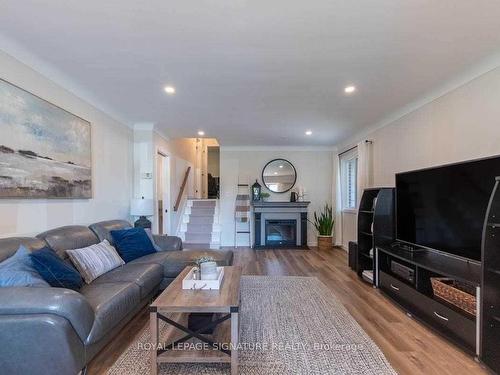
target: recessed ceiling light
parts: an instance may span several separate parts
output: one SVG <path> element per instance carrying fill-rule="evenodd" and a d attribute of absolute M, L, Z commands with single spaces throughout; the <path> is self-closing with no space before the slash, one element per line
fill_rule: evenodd
<path fill-rule="evenodd" d="M 308 130 L 304 133 L 309 136 L 310 135 L 312 135 L 312 131 L 310 130 Z"/>
<path fill-rule="evenodd" d="M 274 172 L 274 175 L 277 175 L 278 173 L 279 172 Z"/>
<path fill-rule="evenodd" d="M 352 85 L 345 87 L 344 90 L 345 93 L 348 94 L 354 93 L 356 91 L 356 87 Z"/>
<path fill-rule="evenodd" d="M 164 90 L 167 94 L 172 95 L 174 95 L 176 91 L 175 88 L 176 87 L 170 86 L 165 86 Z"/>
<path fill-rule="evenodd" d="M 204 136 L 205 134 L 205 132 L 203 131 L 198 131 L 197 135 L 198 134 L 200 136 Z"/>
<path fill-rule="evenodd" d="M 279 168 L 283 168 L 283 165 L 279 165 Z"/>

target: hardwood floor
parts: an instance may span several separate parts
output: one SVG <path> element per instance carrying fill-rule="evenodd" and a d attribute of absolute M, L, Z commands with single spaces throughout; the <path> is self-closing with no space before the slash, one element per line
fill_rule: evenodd
<path fill-rule="evenodd" d="M 348 268 L 346 254 L 342 249 L 335 249 L 327 252 L 316 250 L 266 250 L 236 249 L 234 264 L 243 266 L 243 275 L 281 275 L 314 276 L 327 285 L 342 302 L 357 321 L 380 348 L 394 368 L 400 374 L 437 374 L 441 375 L 448 374 L 484 374 L 488 373 L 473 358 L 408 316 L 380 293 L 380 291 L 363 282 Z M 149 315 L 145 308 L 123 330 L 88 366 L 88 374 L 104 374 L 148 323 Z"/>

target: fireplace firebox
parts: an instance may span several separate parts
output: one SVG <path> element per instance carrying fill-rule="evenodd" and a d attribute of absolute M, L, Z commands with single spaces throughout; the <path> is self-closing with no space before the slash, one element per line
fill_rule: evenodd
<path fill-rule="evenodd" d="M 297 220 L 265 220 L 265 245 L 270 247 L 289 246 L 296 246 L 297 236 L 296 230 L 297 226 Z"/>

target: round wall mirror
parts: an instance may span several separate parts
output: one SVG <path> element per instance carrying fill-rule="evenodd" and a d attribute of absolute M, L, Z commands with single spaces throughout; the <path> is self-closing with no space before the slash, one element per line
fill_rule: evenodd
<path fill-rule="evenodd" d="M 262 180 L 265 186 L 271 191 L 277 193 L 283 193 L 289 191 L 294 186 L 296 181 L 297 175 L 296 171 L 293 165 L 288 161 L 284 159 L 276 159 L 267 163 L 263 169 L 262 174 Z"/>

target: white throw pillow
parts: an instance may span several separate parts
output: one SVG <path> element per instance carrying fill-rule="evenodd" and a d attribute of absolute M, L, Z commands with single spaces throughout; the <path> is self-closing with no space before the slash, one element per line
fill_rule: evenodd
<path fill-rule="evenodd" d="M 87 284 L 89 284 L 98 277 L 116 268 L 125 263 L 116 250 L 106 239 L 100 243 L 84 248 L 69 250 L 65 250 L 70 259 L 84 279 Z"/>

